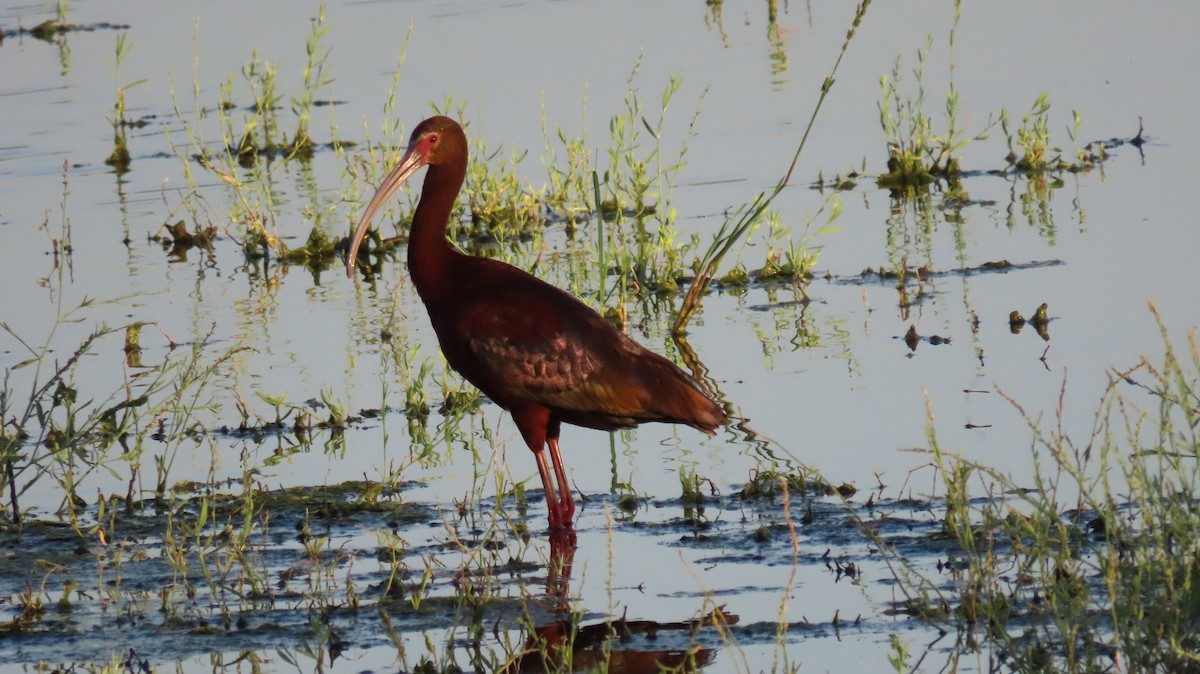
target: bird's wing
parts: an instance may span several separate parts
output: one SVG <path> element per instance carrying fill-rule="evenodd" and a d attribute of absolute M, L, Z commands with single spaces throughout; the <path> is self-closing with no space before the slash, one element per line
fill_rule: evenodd
<path fill-rule="evenodd" d="M 602 407 L 606 413 L 619 415 L 636 408 L 637 401 L 622 390 L 621 379 L 608 365 L 616 352 L 631 344 L 608 323 L 572 298 L 565 304 L 561 297 L 532 296 L 527 294 L 514 301 L 476 303 L 457 320 L 457 334 L 465 347 L 464 354 L 472 361 L 457 369 L 495 398 L 497 394 L 567 410 L 592 411 Z"/>

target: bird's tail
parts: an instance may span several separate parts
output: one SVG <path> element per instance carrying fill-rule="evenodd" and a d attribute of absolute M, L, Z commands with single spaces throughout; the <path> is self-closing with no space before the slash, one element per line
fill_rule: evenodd
<path fill-rule="evenodd" d="M 664 359 L 660 366 L 653 368 L 656 381 L 642 389 L 652 392 L 651 398 L 646 401 L 646 407 L 661 416 L 663 420 L 689 425 L 710 435 L 715 434 L 716 429 L 725 424 L 728 418 L 722 407 L 705 395 L 691 378 L 672 363 Z"/>

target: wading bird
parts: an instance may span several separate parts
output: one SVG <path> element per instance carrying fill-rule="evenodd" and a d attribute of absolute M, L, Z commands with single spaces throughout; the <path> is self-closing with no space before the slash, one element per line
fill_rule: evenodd
<path fill-rule="evenodd" d="M 361 216 L 347 256 L 347 275 L 353 277 L 359 247 L 373 218 L 392 193 L 422 167 L 429 167 L 412 221 L 407 258 L 412 281 L 427 310 L 447 363 L 498 405 L 509 411 L 525 442 L 534 454 L 546 497 L 549 524 L 552 531 L 571 528 L 575 506 L 559 449 L 560 424 L 564 423 L 609 431 L 654 421 L 686 424 L 711 435 L 726 421 L 726 413 L 700 390 L 691 378 L 670 361 L 636 343 L 575 297 L 521 270 L 499 261 L 463 254 L 452 247 L 445 236 L 453 206 L 465 178 L 468 155 L 466 136 L 458 122 L 440 115 L 424 120 L 415 128 L 400 163 L 386 176 Z M 549 446 L 549 463 L 543 450 Z"/>

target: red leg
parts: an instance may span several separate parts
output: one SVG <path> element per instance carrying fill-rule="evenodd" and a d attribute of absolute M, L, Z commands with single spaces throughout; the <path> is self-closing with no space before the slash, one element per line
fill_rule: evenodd
<path fill-rule="evenodd" d="M 551 529 L 558 529 L 565 526 L 560 508 L 560 503 L 555 492 L 554 481 L 551 477 L 544 450 L 534 450 L 534 454 L 545 493 L 548 521 Z"/>
<path fill-rule="evenodd" d="M 557 433 L 548 439 L 549 450 L 559 489 L 560 514 L 568 527 L 572 521 L 575 508 L 572 492 L 566 476 L 565 468 L 560 454 Z"/>
<path fill-rule="evenodd" d="M 569 528 L 573 517 L 574 505 L 558 451 L 559 421 L 551 419 L 550 410 L 539 406 L 513 407 L 510 411 L 517 426 L 527 444 L 535 456 L 546 499 L 549 525 L 551 529 Z M 550 455 L 555 476 L 551 477 L 551 468 L 544 451 L 549 435 Z"/>

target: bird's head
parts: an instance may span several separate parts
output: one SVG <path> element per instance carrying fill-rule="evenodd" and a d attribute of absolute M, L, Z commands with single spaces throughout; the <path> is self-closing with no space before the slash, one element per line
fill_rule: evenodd
<path fill-rule="evenodd" d="M 353 277 L 359 247 L 375 214 L 396 190 L 423 166 L 460 166 L 465 170 L 466 160 L 466 139 L 462 127 L 453 119 L 443 116 L 435 116 L 422 121 L 412 132 L 407 149 L 399 162 L 380 184 L 362 215 L 352 240 L 347 259 L 347 277 Z"/>

